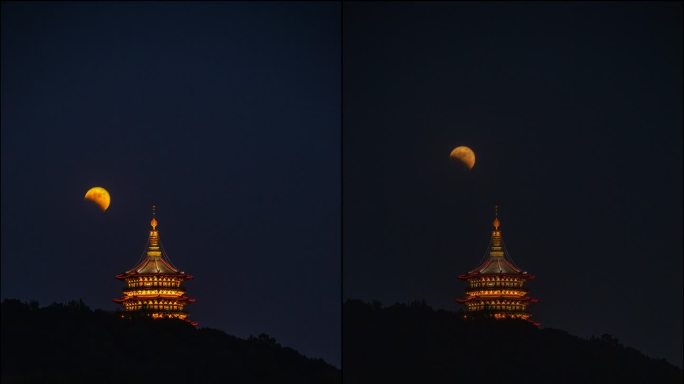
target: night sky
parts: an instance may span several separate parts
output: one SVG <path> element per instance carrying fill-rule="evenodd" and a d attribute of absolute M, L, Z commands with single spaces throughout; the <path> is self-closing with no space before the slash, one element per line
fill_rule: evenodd
<path fill-rule="evenodd" d="M 187 284 L 188 295 L 198 300 L 188 308 L 194 321 L 243 337 L 265 333 L 311 357 L 320 357 L 338 366 L 340 361 L 340 221 L 341 50 L 340 5 L 336 3 L 41 3 L 23 4 L 2 2 L 2 297 L 39 301 L 42 305 L 81 298 L 91 307 L 112 310 L 124 284 L 113 277 L 135 265 L 146 245 L 152 204 L 156 204 L 161 240 L 173 263 L 196 278 Z M 113 197 L 106 214 L 82 199 L 87 189 L 96 185 L 106 187 Z"/>
<path fill-rule="evenodd" d="M 532 307 L 533 317 L 544 326 L 563 329 L 583 337 L 608 333 L 649 355 L 682 365 L 682 3 L 486 3 L 346 3 L 343 9 L 343 296 L 390 303 L 423 300 L 436 307 L 457 310 L 455 298 L 463 295 L 465 284 L 456 277 L 478 265 L 487 249 L 495 205 L 499 204 L 504 239 L 515 263 L 538 277 L 529 284 L 531 295 L 542 300 Z M 468 144 L 477 153 L 477 163 L 470 173 L 449 158 L 450 149 Z"/>

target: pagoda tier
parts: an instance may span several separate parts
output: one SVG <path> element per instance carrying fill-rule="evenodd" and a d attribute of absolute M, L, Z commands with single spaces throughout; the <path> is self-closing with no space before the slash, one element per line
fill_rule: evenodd
<path fill-rule="evenodd" d="M 465 318 L 487 317 L 499 319 L 508 318 L 517 318 L 527 320 L 537 325 L 539 324 L 531 321 L 527 306 L 538 301 L 528 296 L 528 292 L 524 286 L 527 281 L 534 279 L 533 275 L 523 271 L 512 262 L 507 254 L 500 229 L 498 211 L 493 223 L 494 228 L 492 232 L 486 258 L 478 267 L 457 277 L 467 282 L 465 297 L 460 298 L 456 301 L 465 305 Z"/>
<path fill-rule="evenodd" d="M 188 312 L 184 310 L 187 304 L 195 302 L 196 300 L 185 295 L 184 281 L 192 279 L 191 275 L 178 270 L 169 260 L 161 248 L 159 234 L 156 228 L 158 223 L 154 215 L 154 208 L 151 223 L 151 229 L 149 233 L 147 248 L 145 254 L 139 263 L 128 271 L 114 277 L 125 282 L 127 287 L 123 289 L 123 296 L 112 301 L 123 305 L 123 317 L 146 316 L 154 318 L 177 318 L 187 321 L 195 326 L 197 323 L 188 319 Z"/>

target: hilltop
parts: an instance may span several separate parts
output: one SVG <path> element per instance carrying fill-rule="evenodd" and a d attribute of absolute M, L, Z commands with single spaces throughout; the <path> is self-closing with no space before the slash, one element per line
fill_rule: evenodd
<path fill-rule="evenodd" d="M 371 383 L 628 383 L 682 383 L 682 370 L 663 360 L 652 359 L 632 348 L 623 346 L 617 339 L 609 335 L 585 339 L 571 335 L 562 330 L 537 327 L 523 320 L 464 320 L 462 313 L 432 309 L 424 303 L 400 304 L 384 307 L 378 303 L 369 303 L 354 300 L 345 302 L 343 309 L 343 345 L 344 383 L 354 384 Z"/>
<path fill-rule="evenodd" d="M 2 305 L 2 383 L 120 383 L 124 382 L 199 383 L 340 383 L 340 371 L 320 359 L 310 359 L 290 348 L 280 346 L 274 339 L 266 335 L 242 339 L 215 329 L 196 328 L 180 320 L 122 319 L 114 312 L 92 310 L 80 301 L 39 307 L 37 303 L 24 303 L 17 300 L 3 300 Z"/>

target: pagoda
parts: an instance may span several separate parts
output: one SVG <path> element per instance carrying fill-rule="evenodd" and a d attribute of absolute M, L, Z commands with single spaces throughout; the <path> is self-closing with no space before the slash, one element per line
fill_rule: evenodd
<path fill-rule="evenodd" d="M 540 324 L 531 321 L 527 306 L 538 301 L 528 296 L 528 291 L 524 286 L 527 281 L 532 280 L 535 276 L 523 271 L 512 262 L 504 244 L 500 228 L 501 223 L 498 217 L 498 207 L 496 207 L 489 247 L 484 260 L 479 266 L 465 274 L 458 276 L 458 278 L 467 282 L 465 297 L 456 300 L 465 305 L 465 318 L 477 318 L 486 317 L 498 319 L 515 318 L 529 321 L 536 325 Z"/>
<path fill-rule="evenodd" d="M 123 291 L 123 297 L 112 300 L 123 305 L 123 312 L 122 317 L 147 316 L 155 319 L 164 318 L 177 318 L 189 322 L 196 327 L 197 323 L 188 319 L 188 314 L 185 310 L 185 306 L 196 300 L 185 296 L 184 281 L 192 279 L 192 276 L 176 268 L 169 260 L 161 245 L 157 228 L 158 224 L 155 215 L 155 207 L 153 206 L 151 225 L 146 250 L 141 257 L 140 261 L 131 269 L 114 277 L 125 282 L 126 286 Z"/>

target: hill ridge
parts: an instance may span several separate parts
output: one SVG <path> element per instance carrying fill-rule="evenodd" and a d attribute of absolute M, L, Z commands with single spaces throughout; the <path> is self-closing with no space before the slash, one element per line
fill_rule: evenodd
<path fill-rule="evenodd" d="M 99 382 L 103 383 L 138 382 L 191 383 L 270 383 L 276 381 L 282 383 L 340 383 L 340 371 L 323 360 L 307 358 L 292 348 L 280 346 L 272 337 L 264 334 L 243 339 L 213 328 L 196 328 L 182 320 L 172 319 L 155 320 L 147 318 L 123 319 L 115 312 L 92 310 L 80 300 L 40 307 L 37 302 L 26 303 L 15 299 L 3 299 L 2 304 L 2 383 Z"/>
<path fill-rule="evenodd" d="M 463 319 L 463 312 L 452 312 L 441 309 L 435 310 L 423 302 L 385 306 L 377 302 L 370 303 L 359 300 L 348 300 L 343 305 L 343 342 L 344 382 L 352 384 L 382 382 L 407 383 L 449 383 L 454 382 L 503 383 L 682 383 L 682 370 L 663 359 L 653 359 L 633 348 L 623 346 L 614 336 L 606 335 L 586 340 L 559 329 L 537 327 L 523 320 Z"/>

